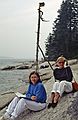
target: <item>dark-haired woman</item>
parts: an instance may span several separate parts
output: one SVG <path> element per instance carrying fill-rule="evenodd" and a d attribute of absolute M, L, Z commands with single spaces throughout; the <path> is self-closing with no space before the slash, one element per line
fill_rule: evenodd
<path fill-rule="evenodd" d="M 39 111 L 45 108 L 46 106 L 46 100 L 47 98 L 46 91 L 40 79 L 40 77 L 38 73 L 34 71 L 31 73 L 30 72 L 29 79 L 29 85 L 28 89 L 26 93 L 26 98 L 22 98 L 20 99 L 17 97 L 15 97 L 9 105 L 6 111 L 6 112 L 3 117 L 4 119 L 9 118 L 13 120 L 23 112 L 26 107 L 31 110 L 34 111 Z"/>

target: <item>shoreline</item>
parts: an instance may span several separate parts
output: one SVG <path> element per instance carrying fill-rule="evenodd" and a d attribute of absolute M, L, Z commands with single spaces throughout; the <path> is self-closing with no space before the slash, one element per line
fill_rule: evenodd
<path fill-rule="evenodd" d="M 44 83 L 44 86 L 45 86 L 47 93 L 47 96 L 49 96 L 51 92 L 52 86 L 53 85 L 54 81 L 52 77 L 52 71 L 50 67 L 49 68 L 45 68 L 45 69 L 40 69 L 40 71 L 39 70 L 40 74 L 43 80 L 46 80 L 42 82 Z M 4 109 L 0 111 L 0 116 L 2 116 L 5 111 L 7 105 L 10 103 L 11 100 L 14 98 L 15 94 L 14 93 L 11 93 L 11 94 L 7 94 L 3 96 L 7 96 L 2 98 L 2 97 L 0 101 L 2 101 L 0 102 L 1 104 L 0 106 L 2 105 Z M 78 78 L 78 64 L 72 64 L 71 67 L 74 73 L 74 76 L 77 78 Z M 16 91 L 23 93 L 26 91 L 26 86 L 23 86 L 19 88 Z M 18 120 L 21 120 L 21 119 L 18 119 Z M 23 119 L 26 120 L 26 119 Z M 35 120 L 35 119 L 32 119 Z M 29 120 L 29 118 L 28 119 Z M 48 79 L 48 80 L 47 79 Z M 6 101 L 5 101 L 6 100 Z M 2 102 L 2 103 L 1 103 Z M 45 111 L 45 110 L 44 110 Z M 41 120 L 41 119 L 40 119 Z M 46 120 L 47 120 L 47 119 Z"/>

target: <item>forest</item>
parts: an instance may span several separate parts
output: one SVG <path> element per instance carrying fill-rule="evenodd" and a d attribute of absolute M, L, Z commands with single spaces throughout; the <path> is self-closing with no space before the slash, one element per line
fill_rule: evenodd
<path fill-rule="evenodd" d="M 47 38 L 45 43 L 45 47 L 46 51 L 45 50 L 45 55 L 48 60 L 55 60 L 58 56 L 62 55 L 66 57 L 68 59 L 73 59 L 78 58 L 78 0 L 65 0 L 65 1 L 63 0 L 62 5 L 61 3 L 60 9 L 56 12 L 58 12 L 58 15 L 53 24 L 52 31 L 52 33 L 49 33 L 48 37 Z"/>

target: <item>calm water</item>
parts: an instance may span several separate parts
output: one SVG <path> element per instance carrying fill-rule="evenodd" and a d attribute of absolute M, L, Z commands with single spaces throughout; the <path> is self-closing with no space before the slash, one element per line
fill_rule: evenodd
<path fill-rule="evenodd" d="M 28 77 L 31 70 L 29 69 L 25 69 L 27 70 L 12 70 L 8 71 L 10 70 L 6 71 L 1 71 L 0 69 L 0 94 L 6 92 L 4 91 L 12 90 L 18 87 L 19 86 L 20 86 L 27 83 L 23 82 L 24 81 L 28 81 Z M 24 62 L 27 62 L 27 60 L 22 59 L 24 60 L 18 59 L 0 59 L 0 68 L 7 67 L 5 66 L 12 65 L 18 65 Z"/>

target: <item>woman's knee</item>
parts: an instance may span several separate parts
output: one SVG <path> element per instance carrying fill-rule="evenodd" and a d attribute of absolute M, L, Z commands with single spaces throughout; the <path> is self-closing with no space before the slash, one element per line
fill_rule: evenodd
<path fill-rule="evenodd" d="M 60 84 L 59 83 L 58 81 L 54 83 L 55 86 Z"/>
<path fill-rule="evenodd" d="M 61 80 L 60 85 L 66 85 L 66 81 L 62 81 Z"/>
<path fill-rule="evenodd" d="M 26 104 L 25 99 L 23 98 L 21 98 L 19 102 L 21 104 Z"/>
<path fill-rule="evenodd" d="M 19 101 L 19 99 L 20 98 L 16 97 L 12 100 L 17 101 Z"/>

